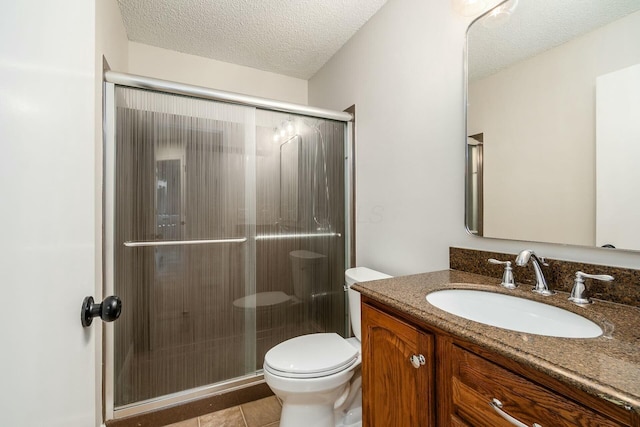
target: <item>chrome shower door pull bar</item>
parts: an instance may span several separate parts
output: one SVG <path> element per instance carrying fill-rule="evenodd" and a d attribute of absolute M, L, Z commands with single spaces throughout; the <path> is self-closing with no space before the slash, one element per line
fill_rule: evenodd
<path fill-rule="evenodd" d="M 168 246 L 198 245 L 207 244 L 230 243 L 242 243 L 247 241 L 247 237 L 241 238 L 219 239 L 186 240 L 180 241 L 173 241 L 169 240 L 165 241 L 153 241 L 131 242 L 133 241 L 124 242 L 124 246 L 129 247 L 145 247 Z"/>

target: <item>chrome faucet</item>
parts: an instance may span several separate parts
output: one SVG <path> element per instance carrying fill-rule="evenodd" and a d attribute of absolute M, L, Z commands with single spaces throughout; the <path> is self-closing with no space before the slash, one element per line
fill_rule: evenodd
<path fill-rule="evenodd" d="M 578 305 L 584 305 L 592 303 L 591 299 L 586 296 L 586 288 L 584 283 L 584 279 L 587 278 L 599 280 L 604 281 L 613 281 L 615 277 L 608 275 L 594 275 L 585 273 L 581 271 L 577 271 L 575 277 L 574 285 L 571 292 L 571 296 L 567 299 Z"/>
<path fill-rule="evenodd" d="M 517 266 L 526 266 L 531 258 L 531 260 L 535 274 L 536 281 L 535 286 L 532 291 L 545 296 L 553 295 L 556 292 L 549 290 L 540 265 L 548 266 L 543 257 L 538 257 L 533 250 L 523 250 L 517 255 L 515 262 Z"/>
<path fill-rule="evenodd" d="M 491 257 L 488 262 L 492 264 L 503 265 L 505 266 L 502 278 L 501 286 L 507 289 L 515 289 L 517 286 L 514 277 L 510 261 L 500 261 Z"/>

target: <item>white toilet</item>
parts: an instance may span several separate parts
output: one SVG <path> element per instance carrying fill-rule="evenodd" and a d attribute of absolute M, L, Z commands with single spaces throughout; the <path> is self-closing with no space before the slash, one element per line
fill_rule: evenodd
<path fill-rule="evenodd" d="M 305 335 L 290 339 L 275 346 L 266 353 L 264 361 L 264 373 L 265 381 L 283 404 L 280 427 L 334 427 L 361 426 L 361 379 L 359 374 L 361 343 L 360 294 L 350 287 L 355 283 L 392 277 L 364 267 L 359 267 L 346 270 L 345 275 L 348 291 L 349 307 L 352 327 L 355 338 L 346 339 L 334 333 L 321 333 Z"/>

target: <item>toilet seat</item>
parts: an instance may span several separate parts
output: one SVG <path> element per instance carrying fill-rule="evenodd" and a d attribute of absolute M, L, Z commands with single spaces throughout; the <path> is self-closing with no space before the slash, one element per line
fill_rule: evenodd
<path fill-rule="evenodd" d="M 274 307 L 289 301 L 292 297 L 280 291 L 272 291 L 270 292 L 260 292 L 255 294 L 251 294 L 233 301 L 233 305 L 237 308 L 244 309 L 252 309 L 270 307 Z"/>
<path fill-rule="evenodd" d="M 268 351 L 264 360 L 264 369 L 274 375 L 287 378 L 316 378 L 328 376 L 348 369 L 359 361 L 359 351 L 342 337 L 334 333 L 317 333 L 293 338 L 277 345 Z"/>

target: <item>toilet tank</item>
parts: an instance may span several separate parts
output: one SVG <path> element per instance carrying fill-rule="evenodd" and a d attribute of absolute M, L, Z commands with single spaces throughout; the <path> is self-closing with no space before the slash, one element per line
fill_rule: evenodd
<path fill-rule="evenodd" d="M 294 295 L 302 301 L 310 300 L 312 295 L 318 293 L 326 292 L 328 287 L 328 263 L 327 256 L 306 250 L 296 250 L 289 253 L 291 263 Z"/>
<path fill-rule="evenodd" d="M 360 293 L 355 290 L 351 289 L 352 284 L 382 279 L 391 278 L 392 276 L 364 267 L 356 267 L 346 270 L 345 274 L 345 278 L 348 289 L 348 293 L 349 309 L 352 329 L 354 334 L 358 340 L 361 340 L 361 316 Z"/>

